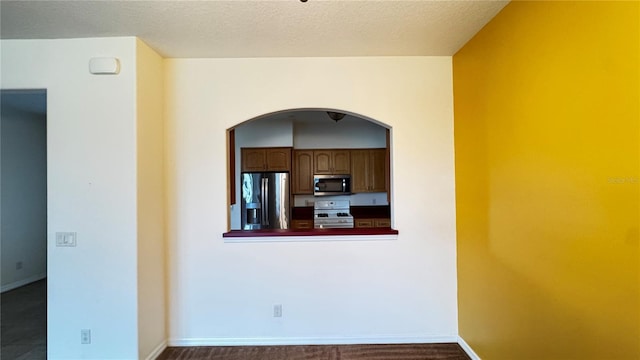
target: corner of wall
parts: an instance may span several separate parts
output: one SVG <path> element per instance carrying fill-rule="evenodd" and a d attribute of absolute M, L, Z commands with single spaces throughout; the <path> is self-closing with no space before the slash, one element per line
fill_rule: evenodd
<path fill-rule="evenodd" d="M 165 199 L 164 138 L 163 97 L 164 93 L 163 66 L 163 58 L 140 39 L 136 39 L 136 130 L 137 152 L 136 156 L 137 166 L 137 243 L 138 321 L 138 340 L 139 358 L 145 358 L 167 344 L 167 302 L 166 235 L 165 215 L 166 203 Z"/>

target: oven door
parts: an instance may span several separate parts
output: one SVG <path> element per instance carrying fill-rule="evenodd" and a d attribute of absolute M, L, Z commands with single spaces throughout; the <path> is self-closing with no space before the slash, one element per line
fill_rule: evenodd
<path fill-rule="evenodd" d="M 314 175 L 314 195 L 317 196 L 340 195 L 346 195 L 350 194 L 350 175 Z"/>

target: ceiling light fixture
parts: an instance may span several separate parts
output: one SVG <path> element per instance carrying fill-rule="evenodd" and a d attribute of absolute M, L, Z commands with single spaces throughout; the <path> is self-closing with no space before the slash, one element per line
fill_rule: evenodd
<path fill-rule="evenodd" d="M 333 112 L 329 111 L 327 113 L 329 117 L 333 120 L 337 122 L 345 117 L 346 114 L 337 112 Z"/>

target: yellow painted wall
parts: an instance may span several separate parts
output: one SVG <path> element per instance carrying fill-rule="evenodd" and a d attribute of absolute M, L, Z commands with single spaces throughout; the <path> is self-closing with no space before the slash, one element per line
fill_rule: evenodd
<path fill-rule="evenodd" d="M 166 292 L 165 213 L 164 144 L 163 97 L 164 90 L 163 61 L 162 57 L 140 39 L 136 39 L 136 133 L 137 155 L 136 161 L 137 193 L 137 246 L 138 354 L 138 358 L 143 359 L 153 357 L 163 346 L 167 340 Z"/>
<path fill-rule="evenodd" d="M 640 205 L 640 113 L 639 2 L 512 2 L 453 57 L 459 296 L 459 335 L 484 359 L 640 359 L 639 241 Z"/>

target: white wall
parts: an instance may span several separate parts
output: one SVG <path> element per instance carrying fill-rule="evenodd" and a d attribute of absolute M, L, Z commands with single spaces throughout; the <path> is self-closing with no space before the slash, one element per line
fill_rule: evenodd
<path fill-rule="evenodd" d="M 297 122 L 294 127 L 294 147 L 301 149 L 356 148 L 386 148 L 386 129 L 376 123 L 350 115 L 337 122 L 330 119 L 324 110 L 319 112 L 309 113 L 308 116 L 315 121 Z"/>
<path fill-rule="evenodd" d="M 240 148 L 245 147 L 293 147 L 293 125 L 290 119 L 276 118 L 270 118 L 268 119 L 260 119 L 244 123 L 235 129 L 237 163 L 240 164 Z"/>
<path fill-rule="evenodd" d="M 137 208 L 138 242 L 137 256 L 138 266 L 138 326 L 139 358 L 143 359 L 161 350 L 166 344 L 167 333 L 166 328 L 165 250 L 164 219 L 165 215 L 164 174 L 164 124 L 161 104 L 163 96 L 163 59 L 153 50 L 141 41 L 137 39 L 136 64 L 137 127 L 136 131 L 137 149 Z"/>
<path fill-rule="evenodd" d="M 165 60 L 167 160 L 169 295 L 169 344 L 372 342 L 377 341 L 455 341 L 457 326 L 452 89 L 451 57 L 386 57 L 377 58 L 185 59 Z M 344 241 L 225 243 L 222 237 L 227 228 L 226 130 L 248 119 L 280 110 L 300 108 L 326 108 L 341 109 L 381 121 L 392 128 L 392 180 L 395 226 L 400 233 L 396 241 Z M 283 304 L 283 318 L 272 318 L 273 304 Z"/>
<path fill-rule="evenodd" d="M 138 357 L 136 260 L 136 153 L 135 38 L 106 38 L 100 39 L 44 40 L 1 40 L 1 88 L 6 89 L 46 89 L 48 110 L 47 144 L 48 180 L 48 228 L 47 232 L 48 256 L 48 297 L 47 342 L 49 359 L 130 359 Z M 116 76 L 95 76 L 88 73 L 89 58 L 97 56 L 112 56 L 121 59 L 121 73 Z M 55 247 L 55 234 L 59 231 L 77 231 L 77 248 Z M 92 345 L 80 345 L 80 329 L 92 329 Z"/>
<path fill-rule="evenodd" d="M 33 113 L 7 106 L 7 102 L 3 102 L 1 107 L 1 143 L 1 205 L 2 222 L 0 238 L 1 256 L 1 277 L 2 291 L 6 291 L 46 277 L 46 238 L 47 234 L 46 173 L 46 114 Z M 40 99 L 42 95 L 26 94 L 13 94 L 10 96 L 25 96 Z M 18 269 L 18 262 L 22 267 Z"/>

